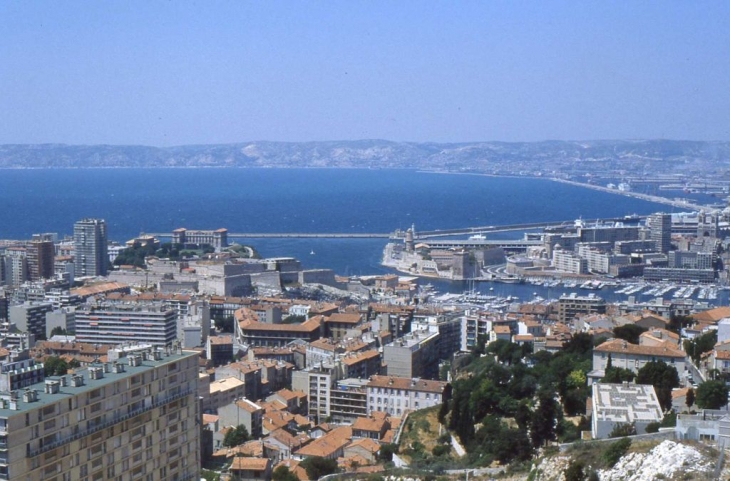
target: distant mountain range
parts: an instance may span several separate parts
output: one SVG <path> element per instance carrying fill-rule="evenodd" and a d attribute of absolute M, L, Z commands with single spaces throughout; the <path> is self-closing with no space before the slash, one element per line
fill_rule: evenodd
<path fill-rule="evenodd" d="M 0 145 L 0 168 L 50 168 L 215 167 L 386 168 L 429 169 L 503 173 L 521 170 L 549 172 L 553 169 L 560 171 L 577 167 L 581 170 L 593 165 L 602 169 L 614 170 L 624 168 L 631 171 L 648 168 L 656 162 L 668 163 L 681 170 L 719 168 L 730 161 L 730 142 L 673 141 L 669 140 L 638 140 L 510 142 L 432 143 L 398 142 L 379 140 L 360 140 L 355 141 L 291 142 L 251 142 L 232 144 L 165 147 L 94 145 L 89 146 L 54 144 L 18 145 Z"/>

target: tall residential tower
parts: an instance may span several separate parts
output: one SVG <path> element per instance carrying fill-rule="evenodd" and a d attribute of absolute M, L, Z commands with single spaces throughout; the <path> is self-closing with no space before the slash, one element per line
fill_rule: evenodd
<path fill-rule="evenodd" d="M 671 238 L 672 218 L 671 214 L 660 213 L 656 213 L 649 216 L 647 222 L 651 234 L 651 240 L 655 241 L 659 251 L 663 253 L 668 253 L 671 249 Z"/>
<path fill-rule="evenodd" d="M 106 224 L 103 219 L 95 219 L 87 218 L 79 221 L 74 224 L 75 270 L 75 277 L 90 276 L 105 276 L 107 273 L 108 255 L 107 250 L 107 233 Z"/>

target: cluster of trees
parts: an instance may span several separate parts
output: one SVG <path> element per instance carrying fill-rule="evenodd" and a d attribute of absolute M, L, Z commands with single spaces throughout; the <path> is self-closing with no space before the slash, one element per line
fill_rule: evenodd
<path fill-rule="evenodd" d="M 172 260 L 178 260 L 195 256 L 198 253 L 194 250 L 184 250 L 184 245 L 177 243 L 163 243 L 157 248 L 150 244 L 144 246 L 138 245 L 121 250 L 114 261 L 114 265 L 132 265 L 138 267 L 145 267 L 145 258 L 149 256 L 154 256 L 162 258 L 168 258 Z M 200 251 L 204 254 L 215 252 L 215 249 L 211 246 L 206 244 L 198 246 Z"/>
<path fill-rule="evenodd" d="M 566 434 L 567 423 L 563 421 L 563 411 L 572 416 L 584 414 L 587 395 L 586 374 L 591 368 L 592 336 L 578 332 L 565 346 L 562 352 L 553 354 L 543 351 L 532 354 L 529 349 L 506 341 L 497 341 L 486 346 L 481 341 L 474 351 L 472 361 L 466 369 L 469 374 L 453 383 L 453 389 L 444 396 L 445 402 L 439 413 L 440 420 L 458 435 L 475 464 L 490 464 L 494 459 L 504 463 L 529 459 L 535 449 Z M 510 427 L 501 420 L 506 417 L 514 419 L 517 427 Z"/>
<path fill-rule="evenodd" d="M 67 374 L 68 370 L 79 367 L 80 363 L 74 359 L 68 362 L 61 358 L 56 356 L 47 356 L 43 363 L 45 376 L 62 376 Z"/>
<path fill-rule="evenodd" d="M 683 344 L 684 350 L 691 358 L 695 364 L 699 364 L 702 354 L 703 354 L 712 350 L 717 342 L 717 330 L 711 330 L 692 339 L 685 340 Z"/>

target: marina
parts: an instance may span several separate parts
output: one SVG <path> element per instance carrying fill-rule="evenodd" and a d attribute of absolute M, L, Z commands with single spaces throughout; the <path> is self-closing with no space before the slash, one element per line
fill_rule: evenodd
<path fill-rule="evenodd" d="M 667 302 L 679 302 L 692 301 L 706 304 L 708 308 L 728 304 L 730 300 L 730 288 L 725 286 L 711 285 L 702 286 L 687 284 L 659 283 L 607 280 L 606 282 L 592 281 L 595 288 L 581 289 L 582 283 L 578 283 L 573 280 L 526 278 L 522 284 L 508 284 L 492 281 L 484 281 L 452 282 L 433 279 L 428 280 L 430 286 L 427 298 L 434 302 L 442 304 L 475 305 L 482 306 L 486 305 L 491 308 L 502 309 L 505 303 L 510 304 L 518 301 L 522 303 L 547 303 L 555 301 L 563 295 L 574 295 L 581 296 L 596 295 L 611 303 L 622 302 L 650 302 L 661 299 Z"/>

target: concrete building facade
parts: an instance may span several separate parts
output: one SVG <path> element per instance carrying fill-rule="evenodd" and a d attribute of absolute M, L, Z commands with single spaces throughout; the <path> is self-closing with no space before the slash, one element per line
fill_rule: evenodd
<path fill-rule="evenodd" d="M 146 305 L 129 304 L 123 305 L 106 304 L 92 307 L 80 307 L 76 310 L 75 317 L 76 339 L 81 342 L 104 344 L 120 344 L 132 342 L 151 344 L 157 346 L 169 346 L 177 339 L 177 314 L 175 310 L 159 305 L 150 304 Z"/>
<path fill-rule="evenodd" d="M 74 224 L 74 262 L 75 266 L 74 273 L 75 277 L 90 276 L 105 276 L 107 272 L 108 259 L 107 244 L 108 243 L 106 222 L 102 219 L 98 219 L 86 218 L 79 221 Z"/>
<path fill-rule="evenodd" d="M 79 370 L 74 375 L 48 378 L 25 389 L 0 396 L 0 480 L 22 479 L 33 480 L 93 480 L 142 479 L 151 481 L 199 479 L 200 472 L 198 411 L 197 406 L 197 353 L 149 351 L 145 355 L 135 354 L 125 357 L 117 351 L 111 362 Z"/>

